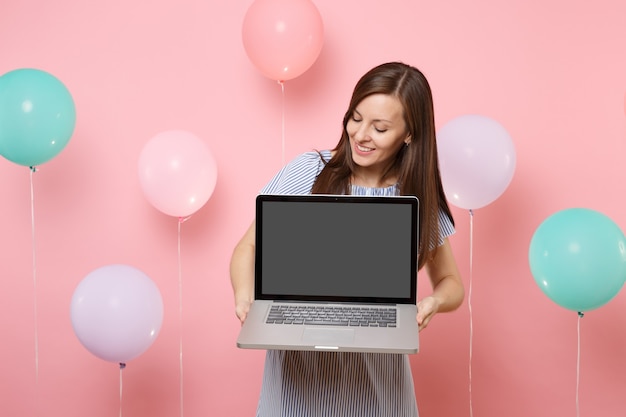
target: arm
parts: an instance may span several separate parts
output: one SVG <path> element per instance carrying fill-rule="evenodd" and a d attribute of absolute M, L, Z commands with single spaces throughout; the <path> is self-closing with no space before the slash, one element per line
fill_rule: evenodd
<path fill-rule="evenodd" d="M 464 297 L 464 288 L 449 241 L 446 238 L 441 246 L 438 247 L 435 257 L 427 261 L 426 265 L 426 269 L 431 281 L 433 291 L 431 295 L 426 297 L 418 302 L 418 309 L 417 320 L 421 331 L 426 327 L 435 314 L 439 312 L 448 312 L 456 309 L 462 304 Z"/>
<path fill-rule="evenodd" d="M 235 247 L 230 261 L 230 274 L 235 300 L 236 315 L 243 324 L 254 298 L 255 234 L 255 222 L 253 222 L 247 231 Z M 267 194 L 308 194 L 319 172 L 323 167 L 324 163 L 317 152 L 311 151 L 300 155 L 280 170 L 276 175 L 260 192 Z M 330 160 L 330 151 L 323 151 L 327 155 Z"/>
<path fill-rule="evenodd" d="M 254 256 L 255 240 L 255 222 L 253 222 L 235 248 L 232 255 L 230 265 L 230 274 L 235 300 L 236 315 L 243 324 L 250 307 L 254 299 L 254 269 L 255 261 Z"/>

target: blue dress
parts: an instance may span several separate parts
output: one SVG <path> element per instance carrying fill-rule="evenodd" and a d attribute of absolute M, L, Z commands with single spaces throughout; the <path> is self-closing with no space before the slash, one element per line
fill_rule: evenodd
<path fill-rule="evenodd" d="M 365 353 L 267 350 L 263 379 L 257 413 L 257 417 L 417 417 L 418 413 L 411 370 L 408 355 Z M 309 194 L 316 178 L 324 165 L 317 152 L 307 152 L 296 158 L 284 167 L 262 190 L 261 194 Z M 383 188 L 352 186 L 351 193 L 355 195 L 398 195 L 398 187 L 394 185 Z M 454 232 L 451 222 L 445 215 L 439 215 L 445 237 Z M 325 159 L 330 160 L 330 150 L 320 152 Z"/>

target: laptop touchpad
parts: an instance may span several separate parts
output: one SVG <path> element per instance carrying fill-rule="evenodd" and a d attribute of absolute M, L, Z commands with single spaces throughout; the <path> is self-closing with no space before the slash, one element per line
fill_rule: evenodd
<path fill-rule="evenodd" d="M 352 342 L 354 337 L 354 329 L 339 329 L 317 328 L 312 328 L 308 327 L 304 329 L 302 338 L 303 342 L 313 344 L 336 345 L 340 345 Z"/>

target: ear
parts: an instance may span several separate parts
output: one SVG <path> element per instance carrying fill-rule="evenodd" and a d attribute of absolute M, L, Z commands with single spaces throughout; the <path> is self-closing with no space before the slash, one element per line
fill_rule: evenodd
<path fill-rule="evenodd" d="M 407 145 L 408 146 L 411 142 L 412 141 L 410 133 L 409 135 L 408 133 L 404 141 L 405 145 Z"/>

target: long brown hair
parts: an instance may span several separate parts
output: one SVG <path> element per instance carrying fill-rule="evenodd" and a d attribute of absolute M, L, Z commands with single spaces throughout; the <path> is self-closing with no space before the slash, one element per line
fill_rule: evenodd
<path fill-rule="evenodd" d="M 365 98 L 373 94 L 384 94 L 396 97 L 400 102 L 404 110 L 404 119 L 412 142 L 407 146 L 403 146 L 396 156 L 395 161 L 385 175 L 393 173 L 397 174 L 400 195 L 413 195 L 419 198 L 420 215 L 419 252 L 418 269 L 422 268 L 428 258 L 433 257 L 440 240 L 439 211 L 443 211 L 454 222 L 443 190 L 438 161 L 432 94 L 427 79 L 418 69 L 400 62 L 391 62 L 377 66 L 366 73 L 356 84 L 347 110 L 344 116 L 341 138 L 333 151 L 333 157 L 327 162 L 317 178 L 311 192 L 315 194 L 350 194 L 351 179 L 355 166 L 346 127 L 358 104 Z"/>

